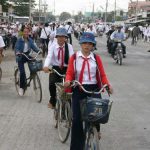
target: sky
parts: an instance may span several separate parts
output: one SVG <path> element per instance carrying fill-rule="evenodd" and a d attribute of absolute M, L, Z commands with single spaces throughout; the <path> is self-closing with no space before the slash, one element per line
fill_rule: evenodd
<path fill-rule="evenodd" d="M 84 12 L 83 13 L 87 11 L 88 12 L 92 11 L 92 7 L 94 2 L 94 11 L 105 11 L 106 7 L 106 0 L 41 0 L 41 4 L 42 3 L 46 2 L 48 5 L 48 10 L 46 11 L 52 11 L 54 14 L 54 9 L 55 11 L 55 15 L 60 15 L 60 13 L 66 11 L 64 12 L 68 12 L 72 15 L 74 15 L 76 14 L 80 11 Z M 131 0 L 116 0 L 116 3 L 117 9 L 121 9 L 120 8 L 126 11 L 127 11 L 128 7 L 128 2 Z M 108 11 L 113 10 L 114 10 L 115 4 L 115 0 L 108 0 Z M 36 0 L 38 5 L 39 1 L 39 0 Z"/>

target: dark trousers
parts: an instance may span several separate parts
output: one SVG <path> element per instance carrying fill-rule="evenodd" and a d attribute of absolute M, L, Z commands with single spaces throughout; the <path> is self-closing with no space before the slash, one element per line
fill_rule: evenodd
<path fill-rule="evenodd" d="M 42 44 L 46 44 L 47 48 L 48 47 L 49 39 L 42 39 L 41 37 L 41 42 Z"/>
<path fill-rule="evenodd" d="M 69 38 L 70 43 L 72 46 L 72 38 L 71 33 L 69 34 L 67 34 Z"/>
<path fill-rule="evenodd" d="M 82 91 L 77 87 L 73 89 L 72 102 L 72 107 L 73 115 L 72 126 L 71 141 L 70 150 L 83 150 L 84 146 L 85 138 L 83 127 L 82 121 L 81 118 L 80 105 L 80 101 L 81 101 L 88 96 L 97 97 L 101 98 L 101 97 L 100 93 L 99 95 L 94 95 L 88 94 Z M 90 91 L 98 89 L 98 86 L 96 85 L 84 85 L 85 89 Z"/>
<path fill-rule="evenodd" d="M 56 103 L 56 87 L 55 83 L 60 82 L 62 82 L 62 77 L 61 77 L 55 73 L 50 73 L 49 78 L 49 86 L 50 98 L 49 102 L 55 107 Z M 57 66 L 53 66 L 53 68 L 59 72 L 61 74 L 65 74 L 67 69 L 67 67 L 64 67 L 62 70 L 61 68 Z"/>
<path fill-rule="evenodd" d="M 17 39 L 16 35 L 15 37 L 14 35 L 12 38 L 12 49 L 14 50 Z"/>
<path fill-rule="evenodd" d="M 18 66 L 20 74 L 20 88 L 23 88 L 24 90 L 26 83 L 26 76 L 24 64 L 29 61 L 25 56 L 21 56 L 20 55 L 21 59 L 22 60 L 18 61 Z M 27 56 L 30 58 L 31 58 L 31 56 Z"/>
<path fill-rule="evenodd" d="M 112 44 L 111 50 L 111 54 L 114 55 L 117 47 L 117 44 L 119 43 L 115 42 Z M 126 47 L 122 42 L 121 44 L 123 52 L 123 54 L 126 54 Z"/>

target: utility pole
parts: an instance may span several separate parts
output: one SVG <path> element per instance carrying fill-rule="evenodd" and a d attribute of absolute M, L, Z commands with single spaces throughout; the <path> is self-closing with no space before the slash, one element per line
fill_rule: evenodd
<path fill-rule="evenodd" d="M 29 23 L 31 23 L 31 0 L 29 0 Z"/>
<path fill-rule="evenodd" d="M 116 21 L 116 0 L 115 0 L 115 4 L 114 13 L 114 21 Z"/>
<path fill-rule="evenodd" d="M 108 0 L 106 0 L 106 4 L 105 17 L 105 26 L 106 24 L 107 18 L 107 14 L 108 4 Z"/>
<path fill-rule="evenodd" d="M 41 12 L 40 14 L 40 10 L 41 6 L 40 8 L 41 4 L 41 0 L 39 0 L 39 21 L 40 23 Z"/>
<path fill-rule="evenodd" d="M 136 18 L 135 18 L 137 22 L 138 16 L 138 0 L 137 0 L 136 5 Z"/>
<path fill-rule="evenodd" d="M 92 10 L 92 21 L 94 21 L 94 3 L 93 1 Z"/>
<path fill-rule="evenodd" d="M 45 23 L 46 21 L 46 12 L 48 4 L 47 6 L 46 2 L 45 0 L 43 5 L 44 7 L 44 13 Z"/>
<path fill-rule="evenodd" d="M 54 17 L 55 15 L 55 0 L 54 1 Z"/>

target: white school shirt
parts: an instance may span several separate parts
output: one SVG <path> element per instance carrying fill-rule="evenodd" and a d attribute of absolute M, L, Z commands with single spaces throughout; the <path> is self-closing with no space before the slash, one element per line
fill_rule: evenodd
<path fill-rule="evenodd" d="M 1 35 L 0 38 L 0 48 L 6 47 L 5 46 L 5 44 L 3 39 Z"/>
<path fill-rule="evenodd" d="M 58 60 L 58 54 L 60 46 L 59 46 L 57 42 L 55 42 L 55 43 L 51 45 L 48 49 L 48 54 L 45 61 L 44 66 L 44 67 L 55 66 L 61 66 L 61 59 Z M 69 57 L 73 55 L 74 53 L 72 45 L 68 43 L 68 45 Z M 65 53 L 65 48 L 64 50 L 65 45 L 64 43 L 63 47 L 64 55 Z M 64 66 L 67 66 L 67 63 L 66 65 L 64 61 Z"/>
<path fill-rule="evenodd" d="M 89 64 L 91 80 L 89 80 L 88 66 L 86 61 L 86 64 L 84 70 L 83 78 L 82 83 L 83 84 L 97 84 L 96 74 L 97 66 L 95 58 L 93 53 L 91 52 L 89 56 L 86 58 L 90 58 L 88 60 Z M 74 67 L 76 72 L 75 78 L 79 81 L 80 71 L 81 73 L 82 66 L 84 59 L 81 57 L 85 57 L 84 58 L 86 57 L 81 53 L 83 52 L 79 51 L 77 52 L 76 53 L 76 59 Z"/>
<path fill-rule="evenodd" d="M 65 28 L 66 29 L 68 34 L 71 34 L 73 30 L 71 25 L 66 25 Z"/>
<path fill-rule="evenodd" d="M 48 39 L 47 38 L 51 33 L 51 29 L 48 27 L 43 27 L 41 31 L 41 33 L 40 38 L 44 39 Z"/>

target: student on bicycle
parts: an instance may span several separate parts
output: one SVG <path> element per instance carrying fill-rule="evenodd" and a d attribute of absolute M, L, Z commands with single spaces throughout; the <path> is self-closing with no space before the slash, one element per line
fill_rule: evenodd
<path fill-rule="evenodd" d="M 78 51 L 70 58 L 67 71 L 66 73 L 66 77 L 64 85 L 65 89 L 66 88 L 70 87 L 71 83 L 71 81 L 76 80 L 78 80 L 83 86 L 86 90 L 93 91 L 101 88 L 103 84 L 108 84 L 109 88 L 109 92 L 112 93 L 112 87 L 111 87 L 104 70 L 103 66 L 102 61 L 99 55 L 96 55 L 92 52 L 94 47 L 96 44 L 95 38 L 93 34 L 88 32 L 84 32 L 80 39 L 81 49 L 82 50 Z M 101 95 L 91 95 L 84 92 L 78 86 L 74 88 L 73 87 L 72 103 L 73 117 L 72 126 L 72 130 L 71 141 L 70 150 L 83 150 L 84 142 L 85 142 L 81 118 L 80 105 L 80 101 L 88 96 L 99 97 L 100 99 Z M 99 124 L 96 126 L 99 131 Z"/>
<path fill-rule="evenodd" d="M 66 73 L 69 57 L 74 53 L 72 45 L 66 42 L 68 37 L 67 32 L 68 31 L 64 28 L 57 28 L 56 33 L 56 37 L 57 41 L 48 48 L 48 53 L 47 57 L 45 61 L 44 67 L 43 69 L 45 73 L 48 73 L 49 71 L 49 66 L 53 66 L 51 67 L 55 69 L 61 74 L 65 74 Z M 55 73 L 51 73 L 49 76 L 49 84 L 50 100 L 49 99 L 48 107 L 53 109 L 55 107 L 56 101 L 56 88 L 55 83 L 57 82 L 61 82 L 61 77 L 60 77 L 56 74 Z"/>
<path fill-rule="evenodd" d="M 25 54 L 30 58 L 32 57 L 29 55 L 31 51 L 31 49 L 36 52 L 38 53 L 40 51 L 38 47 L 36 47 L 36 46 L 31 38 L 29 38 L 29 32 L 30 32 L 28 28 L 25 27 L 23 31 L 23 33 L 22 37 L 20 37 L 17 41 L 15 46 L 16 60 L 17 61 L 20 74 L 20 84 L 19 95 L 22 96 L 23 96 L 24 89 L 26 84 L 26 75 L 25 71 L 24 64 L 29 61 L 24 55 L 20 55 L 18 54 L 23 53 Z"/>

